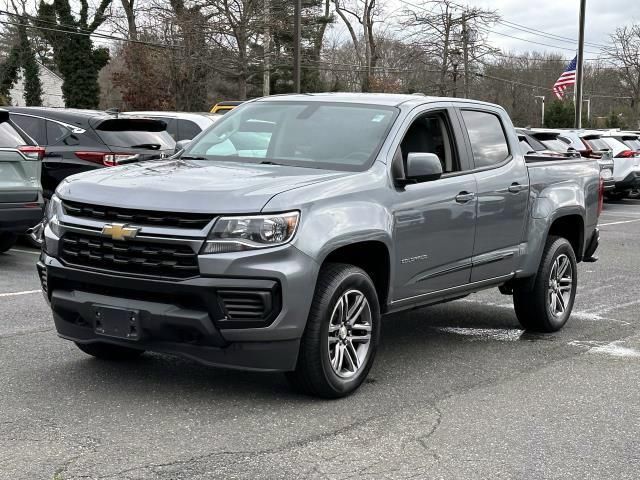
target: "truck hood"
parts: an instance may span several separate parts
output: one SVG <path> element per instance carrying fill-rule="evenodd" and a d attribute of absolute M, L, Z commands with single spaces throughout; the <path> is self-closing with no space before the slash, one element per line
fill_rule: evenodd
<path fill-rule="evenodd" d="M 289 166 L 247 164 L 249 163 L 184 160 L 150 161 L 113 168 L 105 168 L 69 177 L 59 186 L 57 193 L 63 199 L 84 203 L 134 209 L 221 214 L 226 213 L 258 213 L 273 196 L 285 191 L 347 175 L 349 173 Z"/>

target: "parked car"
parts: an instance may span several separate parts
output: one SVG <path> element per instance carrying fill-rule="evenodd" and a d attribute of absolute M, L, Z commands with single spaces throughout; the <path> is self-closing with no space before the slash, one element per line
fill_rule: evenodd
<path fill-rule="evenodd" d="M 166 131 L 166 125 L 163 121 L 145 118 L 133 117 L 101 111 L 32 107 L 7 107 L 12 121 L 28 134 L 37 144 L 45 147 L 41 179 L 45 200 L 51 197 L 59 183 L 68 176 L 87 171 L 133 162 L 164 157 L 173 154 L 175 149 L 175 142 Z M 35 225 L 28 238 L 35 247 L 39 245 L 40 229 Z"/>
<path fill-rule="evenodd" d="M 43 198 L 40 177 L 44 148 L 37 146 L 33 140 L 12 121 L 7 110 L 0 109 L 0 253 L 7 251 L 14 245 L 18 235 L 23 233 L 29 228 L 41 220 L 43 213 Z"/>
<path fill-rule="evenodd" d="M 577 287 L 577 261 L 593 261 L 599 238 L 597 223 L 602 203 L 601 183 L 597 161 L 583 158 L 551 162 L 523 156 L 509 117 L 501 107 L 477 101 L 388 94 L 309 94 L 268 97 L 246 104 L 238 113 L 225 117 L 191 143 L 177 158 L 124 166 L 113 172 L 94 171 L 60 184 L 48 210 L 44 247 L 38 268 L 59 336 L 73 341 L 87 354 L 108 359 L 133 358 L 147 350 L 183 355 L 209 365 L 264 371 L 285 371 L 295 387 L 322 397 L 343 397 L 359 387 L 371 368 L 380 336 L 381 315 L 455 299 L 486 288 L 499 287 L 503 294 L 513 294 L 516 315 L 525 329 L 550 333 L 563 327 L 571 314 Z"/>
<path fill-rule="evenodd" d="M 164 121 L 167 125 L 166 130 L 176 142 L 193 139 L 204 130 L 205 130 L 222 117 L 222 114 L 202 113 L 168 112 L 158 111 L 142 111 L 140 112 L 125 112 L 126 115 L 135 116 L 142 116 L 148 118 L 158 119 Z"/>
<path fill-rule="evenodd" d="M 614 197 L 616 194 L 616 179 L 614 175 L 615 165 L 612 152 L 605 143 L 600 141 L 601 136 L 599 132 L 595 131 L 577 130 L 561 130 L 561 134 L 557 138 L 568 143 L 570 147 L 579 151 L 583 157 L 592 158 L 596 159 L 600 165 L 601 175 L 604 181 L 604 189 L 608 197 Z"/>
<path fill-rule="evenodd" d="M 222 101 L 215 104 L 211 109 L 210 113 L 215 113 L 223 115 L 227 113 L 243 103 L 243 101 Z"/>
<path fill-rule="evenodd" d="M 603 137 L 608 137 L 613 138 L 624 144 L 629 149 L 637 154 L 640 154 L 640 135 L 632 132 L 618 131 L 605 131 L 601 133 Z"/>
<path fill-rule="evenodd" d="M 635 132 L 615 131 L 610 131 L 603 134 L 604 137 L 609 136 L 623 143 L 630 149 L 636 153 L 636 156 L 640 155 L 640 134 Z M 628 192 L 628 197 L 633 198 L 640 198 L 640 185 L 637 185 Z"/>
<path fill-rule="evenodd" d="M 615 187 L 612 191 L 606 192 L 608 197 L 614 199 L 621 199 L 628 196 L 633 191 L 640 188 L 640 154 L 633 150 L 618 139 L 598 134 L 597 138 L 593 135 L 589 135 L 584 137 L 587 144 L 593 148 L 603 149 L 607 148 L 612 152 L 614 163 L 614 175 Z"/>
<path fill-rule="evenodd" d="M 529 129 L 516 128 L 516 132 L 520 141 L 523 150 L 523 154 L 539 154 L 554 157 L 561 159 L 580 157 L 580 153 L 573 149 L 565 142 L 558 139 L 559 132 L 536 131 Z"/>

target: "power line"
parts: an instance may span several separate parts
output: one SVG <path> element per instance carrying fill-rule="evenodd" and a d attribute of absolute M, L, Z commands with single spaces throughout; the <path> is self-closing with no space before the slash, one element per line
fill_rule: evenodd
<path fill-rule="evenodd" d="M 57 28 L 53 28 L 38 26 L 21 24 L 4 20 L 0 20 L 0 24 L 16 26 L 22 26 L 26 28 L 69 34 L 90 37 L 94 36 L 98 38 L 125 42 L 151 46 L 160 48 L 173 49 L 180 48 L 179 46 L 175 46 L 137 40 L 127 39 L 110 35 L 98 33 L 87 33 L 75 31 L 65 30 Z"/>
<path fill-rule="evenodd" d="M 577 39 L 562 36 L 542 31 L 537 29 L 513 22 L 505 20 L 498 20 L 497 23 L 501 24 L 507 27 L 527 33 L 547 38 L 554 40 L 557 40 L 569 43 L 577 43 Z M 605 45 L 591 42 L 585 42 L 585 45 L 591 46 L 597 48 L 606 49 L 610 47 Z"/>

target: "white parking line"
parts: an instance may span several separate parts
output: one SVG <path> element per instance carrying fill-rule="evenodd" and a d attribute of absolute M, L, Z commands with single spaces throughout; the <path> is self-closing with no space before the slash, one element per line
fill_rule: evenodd
<path fill-rule="evenodd" d="M 638 222 L 640 222 L 640 219 L 633 219 L 635 220 L 630 220 L 613 222 L 600 224 L 598 226 L 603 227 L 601 226 L 606 226 L 631 223 Z"/>
<path fill-rule="evenodd" d="M 28 250 L 16 249 L 14 248 L 9 251 L 13 252 L 24 253 L 35 255 L 40 255 L 40 251 L 35 250 L 31 251 L 32 250 Z"/>
<path fill-rule="evenodd" d="M 16 296 L 32 294 L 41 292 L 41 290 L 31 290 L 27 291 L 16 292 L 4 293 L 0 293 L 0 297 L 5 297 Z"/>

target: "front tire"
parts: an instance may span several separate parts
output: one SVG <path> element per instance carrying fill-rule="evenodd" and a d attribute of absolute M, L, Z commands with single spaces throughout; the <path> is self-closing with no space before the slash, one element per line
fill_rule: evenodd
<path fill-rule="evenodd" d="M 571 314 L 577 289 L 577 262 L 572 246 L 565 238 L 550 236 L 547 241 L 533 288 L 523 284 L 514 287 L 514 306 L 518 320 L 525 329 L 530 331 L 548 333 L 560 330 L 567 322 Z"/>
<path fill-rule="evenodd" d="M 144 353 L 144 350 L 135 349 L 106 343 L 92 343 L 88 344 L 76 343 L 76 346 L 82 351 L 87 354 L 103 360 L 116 361 L 126 361 L 135 359 Z"/>
<path fill-rule="evenodd" d="M 380 334 L 380 311 L 376 289 L 370 277 L 362 269 L 349 265 L 336 263 L 327 265 L 321 269 L 305 331 L 301 343 L 297 366 L 295 371 L 287 373 L 287 378 L 294 388 L 305 393 L 326 398 L 340 398 L 348 395 L 358 388 L 366 377 L 373 363 Z"/>

